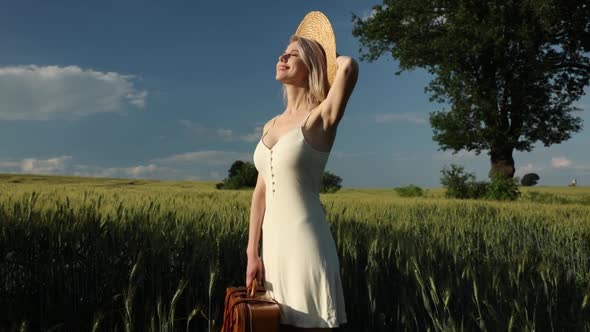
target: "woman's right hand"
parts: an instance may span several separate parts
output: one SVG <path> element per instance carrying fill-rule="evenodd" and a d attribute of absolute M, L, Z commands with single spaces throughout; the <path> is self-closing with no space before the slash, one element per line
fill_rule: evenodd
<path fill-rule="evenodd" d="M 250 288 L 253 280 L 255 277 L 260 285 L 264 278 L 264 268 L 262 260 L 259 256 L 248 256 L 247 268 L 246 275 L 246 288 Z"/>

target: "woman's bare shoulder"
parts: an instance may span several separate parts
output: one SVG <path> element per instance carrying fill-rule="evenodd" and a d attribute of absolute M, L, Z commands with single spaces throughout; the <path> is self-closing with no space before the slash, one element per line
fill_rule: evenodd
<path fill-rule="evenodd" d="M 279 115 L 276 115 L 267 121 L 263 127 L 263 129 L 262 134 L 266 133 L 270 128 L 272 126 L 273 122 Z"/>

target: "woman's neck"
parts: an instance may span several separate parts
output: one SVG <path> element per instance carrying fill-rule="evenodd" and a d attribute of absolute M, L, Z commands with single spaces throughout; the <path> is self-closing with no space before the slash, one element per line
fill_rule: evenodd
<path fill-rule="evenodd" d="M 287 94 L 287 106 L 286 113 L 289 115 L 296 115 L 301 112 L 306 113 L 314 107 L 316 106 L 308 102 L 306 94 L 308 90 L 306 86 L 285 85 L 286 90 Z"/>

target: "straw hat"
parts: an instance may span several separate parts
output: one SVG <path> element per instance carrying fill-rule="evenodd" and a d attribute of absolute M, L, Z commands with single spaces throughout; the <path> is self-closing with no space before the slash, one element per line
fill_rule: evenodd
<path fill-rule="evenodd" d="M 311 11 L 304 17 L 296 31 L 295 35 L 313 40 L 319 43 L 323 48 L 326 54 L 327 62 L 328 79 L 330 86 L 333 84 L 337 69 L 336 58 L 336 47 L 335 36 L 329 20 L 321 11 Z"/>

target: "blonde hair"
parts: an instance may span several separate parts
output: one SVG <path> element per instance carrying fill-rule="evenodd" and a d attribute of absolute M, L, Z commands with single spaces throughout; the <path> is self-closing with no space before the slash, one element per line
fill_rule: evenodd
<path fill-rule="evenodd" d="M 311 105 L 318 104 L 325 100 L 330 86 L 328 81 L 326 56 L 323 47 L 317 42 L 313 40 L 295 35 L 290 38 L 290 42 L 297 42 L 299 53 L 303 62 L 307 68 L 309 73 L 308 80 L 308 88 L 306 92 L 306 96 L 307 102 Z M 283 100 L 286 105 L 287 103 L 287 90 L 283 84 Z"/>

